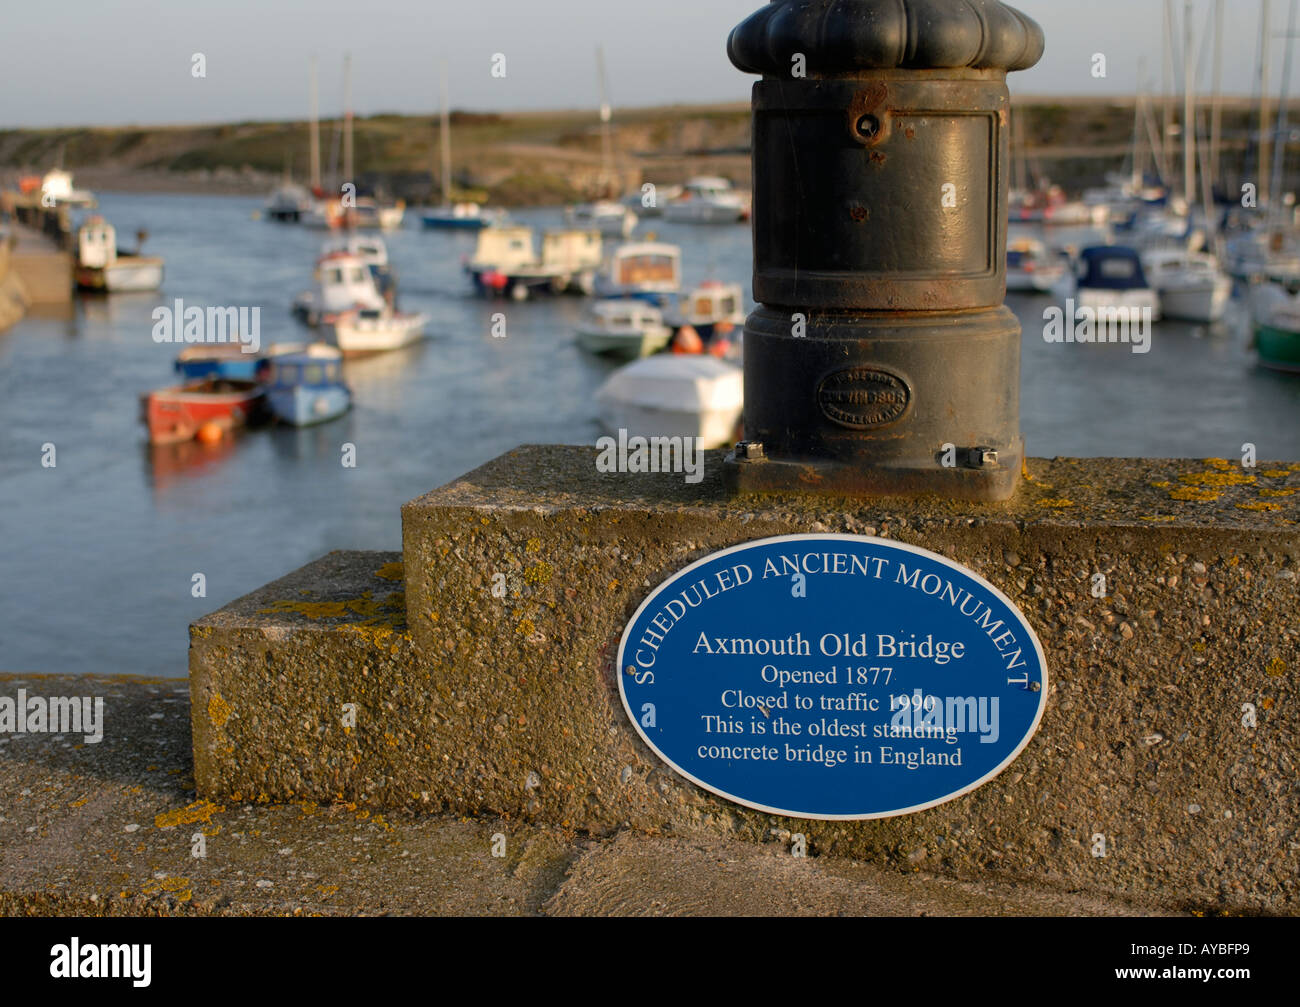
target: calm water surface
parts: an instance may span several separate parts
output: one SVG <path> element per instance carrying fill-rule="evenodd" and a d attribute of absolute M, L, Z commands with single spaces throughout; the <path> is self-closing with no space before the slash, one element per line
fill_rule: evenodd
<path fill-rule="evenodd" d="M 263 343 L 304 338 L 288 311 L 293 295 L 307 288 L 321 233 L 252 219 L 260 199 L 109 195 L 100 204 L 126 246 L 137 227 L 149 230 L 148 252 L 166 258 L 166 280 L 161 293 L 78 300 L 68 318 L 31 317 L 0 337 L 0 671 L 185 675 L 188 622 L 334 549 L 400 549 L 400 504 L 524 442 L 592 443 L 599 435 L 592 395 L 613 367 L 580 353 L 571 334 L 583 302 L 567 298 L 501 306 L 472 298 L 460 263 L 473 249 L 474 236 L 420 231 L 415 214 L 399 234 L 386 236 L 404 309 L 429 312 L 431 339 L 407 350 L 344 365 L 356 402 L 350 415 L 319 428 L 254 430 L 218 448 L 149 448 L 139 418 L 138 393 L 171 382 L 175 347 L 153 343 L 151 311 L 159 304 L 261 306 Z M 1011 300 L 1025 327 L 1022 424 L 1032 455 L 1236 456 L 1245 441 L 1257 443 L 1261 459 L 1300 459 L 1300 381 L 1255 368 L 1240 316 L 1213 330 L 1178 324 L 1158 325 L 1150 354 L 1136 356 L 1125 346 L 1048 345 L 1040 338 L 1050 297 Z M 687 278 L 748 281 L 752 260 L 747 228 L 686 228 L 656 221 L 659 237 L 683 245 Z M 516 213 L 522 222 L 544 226 L 561 221 L 557 210 Z M 489 316 L 499 309 L 508 314 L 508 339 L 492 339 Z M 191 597 L 191 577 L 198 571 L 206 576 L 207 597 Z M 340 466 L 343 443 L 356 444 L 357 468 Z M 56 444 L 57 468 L 41 467 L 41 446 Z"/>

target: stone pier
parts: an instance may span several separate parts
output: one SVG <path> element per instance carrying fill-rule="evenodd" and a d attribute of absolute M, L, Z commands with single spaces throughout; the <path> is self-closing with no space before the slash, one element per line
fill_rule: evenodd
<path fill-rule="evenodd" d="M 649 834 L 762 843 L 804 834 L 813 853 L 973 881 L 1012 881 L 1196 910 L 1300 912 L 1297 668 L 1300 663 L 1300 465 L 1264 464 L 1248 471 L 1226 461 L 1030 460 L 1021 489 L 1009 503 L 853 501 L 771 496 L 729 500 L 721 482 L 721 455 L 709 455 L 706 482 L 691 487 L 678 475 L 600 475 L 589 448 L 525 446 L 403 507 L 403 554 L 334 553 L 205 617 L 191 628 L 190 664 L 195 781 L 200 798 L 216 802 L 347 802 L 363 807 L 491 816 L 602 837 L 630 829 Z M 1052 678 L 1046 713 L 1038 733 L 1010 769 L 974 792 L 922 813 L 865 823 L 781 819 L 728 803 L 673 773 L 643 745 L 621 709 L 613 664 L 620 633 L 640 602 L 669 575 L 713 551 L 763 537 L 812 532 L 875 535 L 938 552 L 984 576 L 1021 608 L 1043 642 Z"/>

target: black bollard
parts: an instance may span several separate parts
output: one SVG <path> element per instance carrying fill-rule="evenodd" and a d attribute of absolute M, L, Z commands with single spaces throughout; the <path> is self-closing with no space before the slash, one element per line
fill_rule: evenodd
<path fill-rule="evenodd" d="M 978 501 L 1007 500 L 1018 486 L 1024 451 L 1019 425 L 1020 326 L 1005 305 L 1009 71 L 1029 68 L 1043 55 L 1044 37 L 1037 23 L 995 0 L 775 0 L 732 31 L 727 52 L 738 69 L 764 75 L 753 87 L 754 295 L 760 306 L 745 323 L 745 441 L 725 461 L 732 492 L 809 492 L 853 496 L 937 496 Z"/>

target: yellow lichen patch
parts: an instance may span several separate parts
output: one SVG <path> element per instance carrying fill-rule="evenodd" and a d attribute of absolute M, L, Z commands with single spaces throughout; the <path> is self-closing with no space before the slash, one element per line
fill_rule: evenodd
<path fill-rule="evenodd" d="M 1151 522 L 1172 522 L 1178 519 L 1174 516 L 1144 516 L 1140 520 Z"/>
<path fill-rule="evenodd" d="M 1260 496 L 1268 498 L 1284 498 L 1294 496 L 1298 491 L 1294 489 L 1261 489 Z"/>
<path fill-rule="evenodd" d="M 535 625 L 533 621 L 525 618 L 518 623 L 515 630 L 517 634 L 524 635 L 530 635 L 534 633 L 536 629 Z"/>
<path fill-rule="evenodd" d="M 186 878 L 168 876 L 161 879 L 150 879 L 141 889 L 142 894 L 149 895 L 165 892 L 174 895 L 178 901 L 187 902 L 192 899 L 192 882 Z"/>
<path fill-rule="evenodd" d="M 1288 470 L 1283 469 L 1279 470 L 1267 470 L 1261 473 L 1265 478 L 1285 479 L 1289 477 L 1290 473 Z"/>
<path fill-rule="evenodd" d="M 1228 460 L 1219 458 L 1208 458 L 1203 460 L 1203 463 L 1221 471 L 1227 471 L 1231 469 L 1231 464 Z"/>
<path fill-rule="evenodd" d="M 327 896 L 331 895 L 339 891 L 339 886 L 335 885 L 319 885 L 316 890 L 322 895 Z"/>
<path fill-rule="evenodd" d="M 1275 706 L 1274 700 L 1270 697 L 1262 700 L 1260 704 L 1261 708 L 1265 710 L 1270 710 Z"/>
<path fill-rule="evenodd" d="M 214 692 L 210 698 L 207 707 L 207 711 L 210 721 L 215 728 L 222 729 L 232 714 L 232 709 L 219 693 Z"/>
<path fill-rule="evenodd" d="M 1187 502 L 1213 502 L 1219 500 L 1220 494 L 1211 491 L 1187 487 L 1169 491 L 1171 499 Z"/>
<path fill-rule="evenodd" d="M 1279 511 L 1283 509 L 1281 504 L 1262 502 L 1257 502 L 1253 503 L 1240 503 L 1235 505 L 1237 509 L 1255 512 L 1264 512 Z"/>
<path fill-rule="evenodd" d="M 1150 484 L 1153 488 L 1162 489 L 1168 489 L 1173 485 L 1167 481 L 1161 481 Z"/>
<path fill-rule="evenodd" d="M 276 601 L 270 608 L 259 610 L 265 614 L 292 612 L 313 620 L 346 618 L 360 616 L 362 621 L 351 623 L 343 628 L 360 631 L 375 628 L 386 630 L 378 634 L 362 633 L 377 643 L 391 633 L 406 631 L 405 608 L 405 593 L 399 591 L 391 594 L 381 601 L 375 600 L 372 592 L 364 592 L 360 597 L 341 601 L 325 602 Z"/>
<path fill-rule="evenodd" d="M 394 561 L 385 564 L 375 571 L 375 576 L 382 579 L 395 582 L 399 582 L 404 580 L 404 563 L 401 561 Z"/>
<path fill-rule="evenodd" d="M 532 585 L 540 585 L 549 583 L 553 574 L 551 566 L 545 563 L 539 563 L 526 569 L 523 576 L 525 583 Z"/>
<path fill-rule="evenodd" d="M 537 538 L 529 538 L 525 545 L 525 553 L 534 553 L 540 551 L 541 547 L 541 541 Z"/>
<path fill-rule="evenodd" d="M 1223 487 L 1239 485 L 1250 485 L 1256 482 L 1256 476 L 1242 473 L 1218 471 L 1218 472 L 1189 473 L 1180 476 L 1179 480 L 1187 485 L 1210 487 Z"/>
<path fill-rule="evenodd" d="M 1067 508 L 1075 506 L 1074 501 L 1063 498 L 1047 498 L 1039 501 L 1040 506 L 1051 508 Z"/>
<path fill-rule="evenodd" d="M 1281 657 L 1275 657 L 1269 664 L 1266 669 L 1266 674 L 1270 677 L 1281 677 L 1287 672 L 1287 664 Z"/>
<path fill-rule="evenodd" d="M 191 639 L 201 639 L 209 637 L 213 632 L 212 627 L 202 627 L 191 625 L 189 629 Z"/>
<path fill-rule="evenodd" d="M 224 812 L 225 808 L 206 800 L 198 800 L 183 808 L 161 813 L 155 817 L 154 824 L 156 828 L 168 828 L 182 825 L 201 824 L 208 825 L 213 814 Z"/>
<path fill-rule="evenodd" d="M 74 808 L 79 808 L 84 806 L 88 802 L 89 798 L 82 798 L 82 799 L 75 801 L 69 803 L 69 807 Z"/>

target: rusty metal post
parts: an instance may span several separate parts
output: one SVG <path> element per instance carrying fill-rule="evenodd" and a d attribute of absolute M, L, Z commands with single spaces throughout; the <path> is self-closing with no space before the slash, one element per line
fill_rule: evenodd
<path fill-rule="evenodd" d="M 735 492 L 807 491 L 850 496 L 935 495 L 968 500 L 1006 500 L 1018 486 L 1023 456 L 1019 422 L 1020 327 L 1005 298 L 1009 95 L 1005 75 L 1038 62 L 1045 42 L 1038 24 L 996 0 L 774 0 L 731 32 L 727 52 L 737 68 L 764 76 L 753 88 L 754 296 L 761 303 L 744 328 L 746 442 L 726 459 L 727 482 Z"/>

